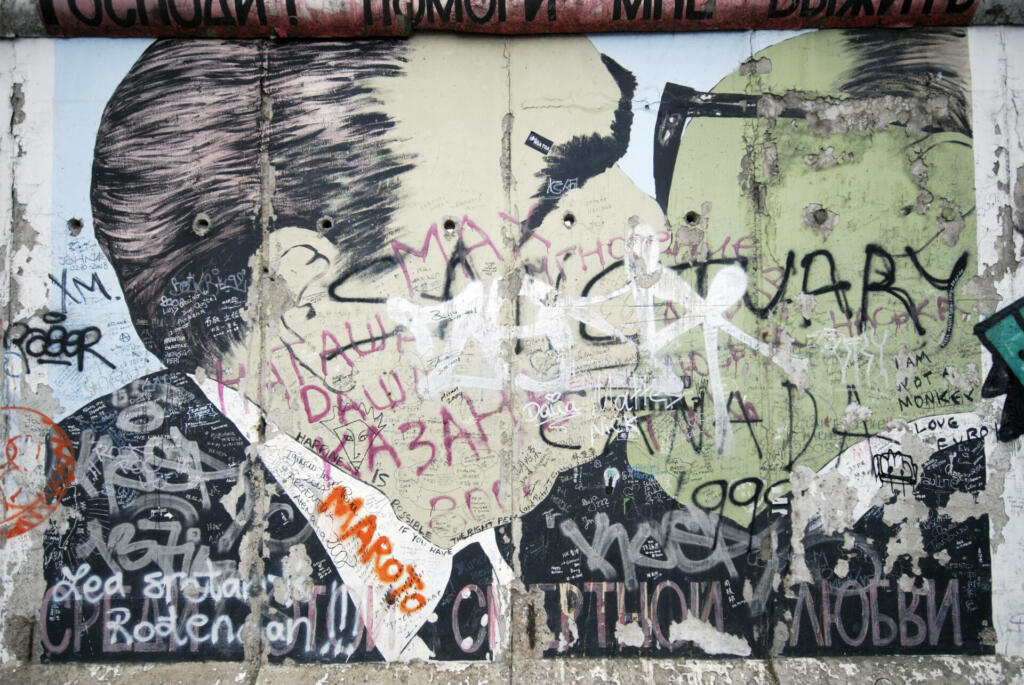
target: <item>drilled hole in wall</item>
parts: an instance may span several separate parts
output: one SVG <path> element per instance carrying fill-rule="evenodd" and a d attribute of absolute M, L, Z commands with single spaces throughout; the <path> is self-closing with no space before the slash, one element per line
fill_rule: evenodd
<path fill-rule="evenodd" d="M 456 225 L 453 219 L 449 218 L 444 220 L 443 225 L 444 229 L 448 232 L 452 232 L 456 229 Z"/>
<path fill-rule="evenodd" d="M 67 227 L 70 235 L 74 236 L 78 236 L 81 231 L 83 227 L 83 221 L 77 218 L 72 218 L 67 221 Z"/>
<path fill-rule="evenodd" d="M 566 213 L 563 218 L 563 223 L 566 228 L 571 228 L 575 225 L 576 221 L 575 216 L 571 213 Z"/>
<path fill-rule="evenodd" d="M 819 225 L 824 225 L 828 220 L 829 216 L 827 210 L 823 208 L 819 208 L 813 212 L 813 220 Z"/>
<path fill-rule="evenodd" d="M 192 229 L 195 234 L 200 237 L 206 236 L 212 228 L 212 222 L 209 216 L 205 213 L 198 213 L 194 219 L 192 225 Z"/>
<path fill-rule="evenodd" d="M 328 216 L 323 216 L 317 220 L 317 227 L 318 231 L 322 232 L 331 229 L 333 226 L 333 219 Z"/>
<path fill-rule="evenodd" d="M 691 226 L 697 225 L 700 221 L 701 217 L 699 213 L 695 211 L 691 210 L 685 214 L 684 218 L 687 224 Z"/>

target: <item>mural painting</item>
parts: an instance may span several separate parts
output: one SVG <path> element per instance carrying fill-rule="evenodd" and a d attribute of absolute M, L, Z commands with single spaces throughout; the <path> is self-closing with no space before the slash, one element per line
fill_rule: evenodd
<path fill-rule="evenodd" d="M 155 41 L 128 59 L 99 117 L 86 176 L 91 212 L 54 237 L 49 311 L 4 325 L 7 387 L 33 377 L 52 389 L 59 415 L 5 406 L 10 419 L 43 422 L 8 442 L 4 487 L 8 536 L 42 526 L 46 588 L 38 618 L 44 661 L 240 659 L 253 652 L 301 662 L 500 659 L 514 641 L 541 656 L 735 656 L 993 652 L 992 582 L 986 460 L 996 443 L 1018 439 L 1020 302 L 983 313 L 968 284 L 979 275 L 968 41 L 964 31 L 827 32 L 720 36 L 721 54 L 705 69 L 691 62 L 683 38 L 663 38 L 669 57 L 648 55 L 626 37 L 490 40 L 431 36 L 407 41 L 293 42 Z M 24 459 L 43 460 L 48 477 L 30 483 L 37 506 L 27 513 L 7 486 Z M 1002 417 L 982 401 L 1006 393 Z"/>

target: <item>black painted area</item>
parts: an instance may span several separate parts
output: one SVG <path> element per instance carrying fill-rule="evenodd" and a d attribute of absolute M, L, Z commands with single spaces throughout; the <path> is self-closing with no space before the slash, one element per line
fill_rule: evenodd
<path fill-rule="evenodd" d="M 950 492 L 977 492 L 984 487 L 984 449 L 980 438 L 937 450 L 923 465 L 921 483 L 893 489 L 889 503 L 895 506 L 901 498 L 915 497 L 929 505 L 928 519 L 885 523 L 885 506 L 872 507 L 849 530 L 825 531 L 820 518 L 811 519 L 802 538 L 803 556 L 812 582 L 795 584 L 791 576 L 791 520 L 785 506 L 763 507 L 747 526 L 717 515 L 718 511 L 678 504 L 649 476 L 629 468 L 622 447 L 613 444 L 600 458 L 559 475 L 548 497 L 523 519 L 521 558 L 525 586 L 543 591 L 548 630 L 555 638 L 544 646 L 546 656 L 676 656 L 720 658 L 729 654 L 708 654 L 690 632 L 678 632 L 685 611 L 709 628 L 743 639 L 752 657 L 764 657 L 772 651 L 776 622 L 791 628 L 782 653 L 807 656 L 905 654 L 992 654 L 985 635 L 991 624 L 991 565 L 988 548 L 988 518 L 984 513 L 958 522 L 942 511 Z M 916 570 L 908 553 L 888 559 L 897 542 L 919 534 L 923 542 Z M 747 651 L 734 639 L 720 636 L 738 652 Z M 527 639 L 543 639 L 536 621 Z M 900 587 L 901 578 L 908 578 L 913 588 Z M 946 480 L 931 477 L 942 472 Z"/>
<path fill-rule="evenodd" d="M 693 642 L 673 637 L 672 623 L 682 623 L 685 613 L 743 640 L 753 656 L 762 656 L 770 645 L 774 594 L 762 591 L 753 602 L 744 601 L 744 583 L 763 588 L 789 563 L 786 554 L 766 555 L 760 551 L 774 537 L 788 548 L 789 518 L 761 512 L 747 528 L 696 507 L 684 507 L 666 493 L 653 477 L 629 468 L 621 442 L 603 455 L 559 476 L 547 498 L 523 519 L 521 557 L 524 584 L 544 590 L 548 628 L 556 640 L 546 647 L 545 655 L 687 657 L 711 657 Z M 619 640 L 615 632 L 629 631 L 642 645 Z M 575 628 L 563 617 L 562 604 L 575 616 Z M 582 548 L 571 540 L 574 534 L 584 541 Z M 609 469 L 614 469 L 618 476 L 608 479 Z M 638 630 L 618 624 L 637 624 Z"/>
<path fill-rule="evenodd" d="M 994 648 L 985 641 L 985 629 L 991 626 L 991 566 L 988 550 L 988 515 L 956 522 L 933 511 L 926 521 L 883 524 L 881 506 L 869 510 L 850 531 L 830 537 L 807 562 L 815 581 L 792 587 L 794 598 L 785 600 L 785 606 L 794 616 L 784 654 L 798 656 L 907 654 L 992 654 Z M 885 572 L 887 546 L 908 533 L 910 526 L 919 527 L 924 544 L 917 574 L 908 553 L 894 559 L 890 573 Z M 842 577 L 833 570 L 841 558 L 846 560 L 850 570 Z M 932 556 L 943 551 L 949 554 L 949 562 L 941 563 Z M 852 548 L 844 545 L 846 535 L 856 542 Z M 910 586 L 902 587 L 901 578 L 909 578 Z"/>
<path fill-rule="evenodd" d="M 41 609 L 42 661 L 115 661 L 240 660 L 244 656 L 238 631 L 248 618 L 250 598 L 256 598 L 262 611 L 259 627 L 270 661 L 329 662 L 377 661 L 381 660 L 336 569 L 305 518 L 259 462 L 246 461 L 247 441 L 185 375 L 159 371 L 89 404 L 61 423 L 75 444 L 78 478 L 62 501 L 68 513 L 66 528 L 52 521 L 44 536 L 44 577 L 49 591 Z M 270 495 L 265 537 L 255 543 L 264 560 L 264 577 L 254 577 L 240 561 L 240 544 L 253 527 L 254 499 L 239 482 L 262 482 Z M 308 584 L 298 590 L 286 585 L 275 594 L 276 585 L 285 576 L 285 560 L 298 549 L 303 550 L 313 568 Z M 82 573 L 73 590 L 61 579 Z"/>
<path fill-rule="evenodd" d="M 249 612 L 238 570 L 238 550 L 246 522 L 236 522 L 222 503 L 237 481 L 247 443 L 234 426 L 210 405 L 187 376 L 163 371 L 138 380 L 112 394 L 88 404 L 61 424 L 74 442 L 77 458 L 76 481 L 62 501 L 69 514 L 66 528 L 52 521 L 44 536 L 44 576 L 48 588 L 58 587 L 56 600 L 51 591 L 43 607 L 43 661 L 104 660 L 242 659 L 242 645 L 236 634 Z M 120 573 L 124 592 L 87 592 L 90 575 L 105 584 Z M 88 568 L 75 593 L 58 584 L 67 573 L 74 575 Z M 205 580 L 182 587 L 174 573 L 205 574 Z M 216 638 L 210 633 L 220 616 Z"/>
<path fill-rule="evenodd" d="M 914 491 L 915 497 L 925 503 L 929 508 L 944 507 L 948 504 L 950 495 L 955 492 L 976 494 L 984 489 L 986 481 L 986 465 L 983 438 L 974 438 L 937 450 L 921 467 L 921 473 Z"/>
<path fill-rule="evenodd" d="M 438 660 L 493 660 L 497 627 L 494 623 L 500 619 L 494 585 L 492 565 L 478 543 L 473 543 L 457 553 L 453 559 L 451 575 L 441 600 L 434 609 L 433 614 L 418 632 L 418 637 L 424 641 Z"/>

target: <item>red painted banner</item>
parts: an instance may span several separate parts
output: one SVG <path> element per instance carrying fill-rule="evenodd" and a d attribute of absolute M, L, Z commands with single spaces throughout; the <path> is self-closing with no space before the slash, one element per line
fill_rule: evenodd
<path fill-rule="evenodd" d="M 736 29 L 780 29 L 866 27 L 956 26 L 970 24 L 980 0 L 39 0 L 40 16 L 50 36 L 103 36 L 290 37 L 294 38 L 404 36 L 415 30 L 500 34 L 587 33 L 631 31 L 655 32 Z"/>

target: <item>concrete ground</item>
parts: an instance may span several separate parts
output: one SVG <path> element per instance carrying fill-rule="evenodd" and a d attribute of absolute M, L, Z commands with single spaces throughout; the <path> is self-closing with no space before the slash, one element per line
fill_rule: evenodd
<path fill-rule="evenodd" d="M 781 658 L 770 661 L 744 660 L 559 659 L 551 660 L 508 659 L 499 663 L 478 664 L 454 663 L 449 665 L 427 664 L 399 665 L 356 664 L 345 666 L 292 665 L 284 666 L 236 664 L 219 662 L 129 665 L 80 664 L 72 665 L 35 664 L 0 668 L 0 683 L 132 683 L 136 685 L 163 683 L 226 685 L 233 683 L 283 685 L 346 683 L 478 684 L 483 683 L 536 684 L 561 683 L 613 683 L 627 685 L 635 683 L 675 683 L 693 685 L 725 683 L 791 683 L 801 685 L 855 683 L 862 685 L 947 684 L 956 683 L 1024 683 L 1024 657 L 894 657 L 819 658 Z"/>

